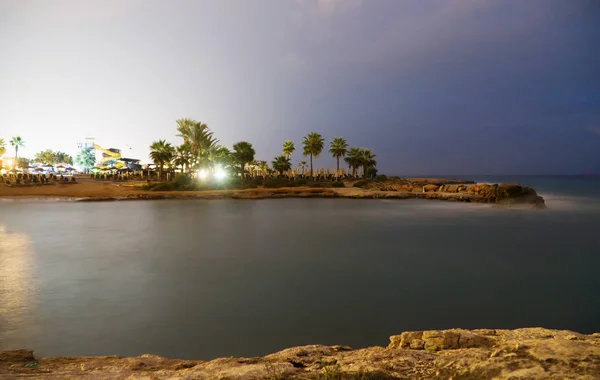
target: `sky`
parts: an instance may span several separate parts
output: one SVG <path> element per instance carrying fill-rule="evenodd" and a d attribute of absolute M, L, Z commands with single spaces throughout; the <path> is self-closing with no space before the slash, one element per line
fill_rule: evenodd
<path fill-rule="evenodd" d="M 472 174 L 567 174 L 600 173 L 600 1 L 592 0 L 205 0 L 0 0 L 0 139 L 20 135 L 27 144 L 19 153 L 31 157 L 43 148 L 77 154 L 77 143 L 94 136 L 98 145 L 123 149 L 123 155 L 148 161 L 148 145 L 160 138 L 179 145 L 175 119 L 190 117 L 208 124 L 222 144 L 229 147 L 243 139 L 255 145 L 257 159 L 271 161 L 287 138 L 295 142 L 294 166 L 301 160 L 301 138 L 311 131 L 320 132 L 328 142 L 335 136 L 344 136 L 351 146 L 370 148 L 377 156 L 379 172 L 393 175 Z M 334 167 L 334 160 L 325 152 L 315 160 L 315 166 Z"/>

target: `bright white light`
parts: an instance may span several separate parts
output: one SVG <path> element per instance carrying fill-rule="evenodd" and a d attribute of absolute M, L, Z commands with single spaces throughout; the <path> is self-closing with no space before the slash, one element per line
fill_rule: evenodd
<path fill-rule="evenodd" d="M 202 169 L 198 171 L 198 177 L 202 180 L 206 179 L 208 176 L 208 171 L 204 169 Z"/>
<path fill-rule="evenodd" d="M 12 159 L 6 159 L 3 161 L 3 165 L 6 167 L 12 167 L 13 161 Z"/>
<path fill-rule="evenodd" d="M 227 172 L 222 168 L 218 167 L 215 169 L 214 176 L 217 180 L 222 180 L 226 178 L 227 174 Z"/>

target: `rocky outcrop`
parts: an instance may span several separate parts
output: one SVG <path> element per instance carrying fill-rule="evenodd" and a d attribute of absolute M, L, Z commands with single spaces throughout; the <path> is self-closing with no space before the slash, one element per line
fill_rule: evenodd
<path fill-rule="evenodd" d="M 205 361 L 168 359 L 153 355 L 125 358 L 116 356 L 94 357 L 79 357 L 35 358 L 32 351 L 25 350 L 0 352 L 0 378 L 107 379 L 176 379 L 353 379 L 576 379 L 598 379 L 600 375 L 600 334 L 585 335 L 569 331 L 550 330 L 541 328 L 526 328 L 514 330 L 468 330 L 460 329 L 405 332 L 391 337 L 387 348 L 377 347 L 354 349 L 344 346 L 313 345 L 290 348 L 264 357 L 236 358 L 231 357 Z"/>

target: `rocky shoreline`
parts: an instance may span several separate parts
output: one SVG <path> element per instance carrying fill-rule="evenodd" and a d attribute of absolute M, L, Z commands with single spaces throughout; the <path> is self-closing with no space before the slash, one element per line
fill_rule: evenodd
<path fill-rule="evenodd" d="M 0 185 L 0 197 L 15 199 L 21 198 L 52 199 L 60 198 L 86 202 L 173 199 L 261 199 L 284 198 L 340 198 L 363 199 L 426 199 L 506 205 L 522 205 L 545 209 L 544 199 L 531 188 L 512 184 L 476 184 L 471 181 L 446 179 L 405 179 L 391 178 L 382 181 L 366 180 L 346 182 L 344 187 L 332 187 L 327 184 L 317 187 L 308 187 L 304 186 L 273 188 L 258 187 L 254 188 L 227 190 L 161 191 L 142 190 L 143 183 L 120 183 L 96 181 L 84 181 L 76 184 L 49 186 L 8 188 Z"/>
<path fill-rule="evenodd" d="M 374 347 L 355 349 L 345 346 L 311 345 L 291 348 L 262 357 L 240 358 L 221 358 L 208 361 L 169 359 L 153 355 L 125 358 L 117 356 L 85 357 L 35 357 L 31 350 L 0 351 L 0 378 L 109 379 L 167 379 L 174 378 L 199 379 L 408 379 L 598 379 L 600 375 L 600 333 L 586 335 L 570 331 L 539 328 L 524 328 L 513 330 L 498 330 L 488 329 L 468 330 L 460 329 L 405 332 L 390 337 L 390 344 L 386 347 Z"/>

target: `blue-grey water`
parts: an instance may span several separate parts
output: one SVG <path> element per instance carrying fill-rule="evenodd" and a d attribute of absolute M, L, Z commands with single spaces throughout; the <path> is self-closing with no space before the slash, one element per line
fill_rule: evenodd
<path fill-rule="evenodd" d="M 600 179 L 575 177 L 477 177 L 482 182 L 520 182 L 535 187 L 547 200 L 548 210 L 513 209 L 439 201 L 404 200 L 284 199 L 277 200 L 151 201 L 100 203 L 40 201 L 0 201 L 0 349 L 29 348 L 44 356 L 67 355 L 135 355 L 153 353 L 169 357 L 208 359 L 221 356 L 254 356 L 292 346 L 316 343 L 349 345 L 355 347 L 387 344 L 389 336 L 406 330 L 463 327 L 510 328 L 534 326 L 592 332 L 600 330 Z"/>

